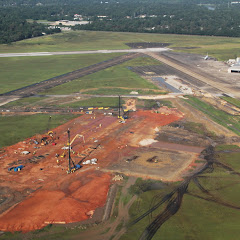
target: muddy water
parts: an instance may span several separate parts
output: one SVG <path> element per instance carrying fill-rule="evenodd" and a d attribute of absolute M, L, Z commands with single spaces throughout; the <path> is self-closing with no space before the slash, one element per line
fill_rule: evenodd
<path fill-rule="evenodd" d="M 173 143 L 169 143 L 161 141 L 157 141 L 159 142 L 152 143 L 150 146 L 150 147 L 157 148 L 165 149 L 170 150 L 181 151 L 195 153 L 200 153 L 202 152 L 204 148 L 202 147 L 191 146 L 180 144 Z"/>

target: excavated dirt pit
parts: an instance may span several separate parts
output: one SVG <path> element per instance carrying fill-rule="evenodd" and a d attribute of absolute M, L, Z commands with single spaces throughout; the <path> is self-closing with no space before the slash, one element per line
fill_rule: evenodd
<path fill-rule="evenodd" d="M 99 113 L 95 115 L 84 115 L 68 122 L 53 130 L 55 140 L 47 145 L 34 144 L 30 138 L 6 148 L 0 155 L 1 168 L 0 172 L 1 186 L 4 190 L 0 197 L 0 231 L 28 231 L 41 228 L 51 223 L 65 223 L 78 222 L 89 218 L 88 212 L 104 206 L 109 188 L 112 182 L 112 172 L 128 169 L 130 175 L 136 173 L 140 176 L 146 175 L 173 180 L 180 177 L 182 170 L 187 167 L 197 157 L 198 153 L 163 150 L 158 147 L 140 146 L 140 142 L 146 139 L 155 139 L 157 128 L 179 120 L 183 118 L 183 114 L 176 109 L 158 109 L 158 113 L 147 111 L 132 112 L 129 118 L 125 124 L 120 123 L 116 117 L 103 115 Z M 64 151 L 62 147 L 67 144 L 67 131 L 69 127 L 72 139 L 77 133 L 85 136 L 76 139 L 72 145 L 72 159 L 77 163 L 95 158 L 99 159 L 96 165 L 82 165 L 82 168 L 71 174 L 66 174 L 68 164 L 67 157 L 60 157 Z M 16 166 L 21 164 L 25 166 L 20 172 L 8 171 L 9 167 Z M 158 156 L 159 162 L 147 162 L 148 158 Z M 24 151 L 29 151 L 28 156 L 20 153 Z M 133 158 L 129 163 L 125 160 Z"/>
<path fill-rule="evenodd" d="M 137 149 L 135 153 L 134 158 L 125 157 L 122 161 L 114 164 L 108 167 L 108 170 L 115 171 L 129 175 L 133 175 L 139 177 L 156 179 L 166 181 L 177 181 L 181 179 L 181 176 L 184 170 L 190 165 L 198 158 L 199 154 L 194 152 L 190 152 L 178 151 L 178 149 L 172 150 L 166 150 L 159 148 L 148 147 L 144 147 L 140 149 Z M 200 152 L 204 149 L 203 148 L 199 148 Z"/>

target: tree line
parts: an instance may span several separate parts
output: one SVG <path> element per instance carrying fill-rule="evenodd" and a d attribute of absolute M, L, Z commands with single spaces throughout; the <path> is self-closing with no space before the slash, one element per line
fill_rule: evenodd
<path fill-rule="evenodd" d="M 236 37 L 240 37 L 240 4 L 229 4 L 228 0 L 174 0 L 170 1 L 164 0 L 40 0 L 0 0 L 0 43 L 8 43 L 45 34 L 50 34 L 61 31 L 58 29 L 48 29 L 47 25 L 39 24 L 36 22 L 29 23 L 26 19 L 55 21 L 64 19 L 67 20 L 73 20 L 75 14 L 79 14 L 83 16 L 84 20 L 88 20 L 92 23 L 85 25 L 77 25 L 71 28 L 75 30 L 116 31 L 162 33 L 185 34 L 208 35 Z"/>
<path fill-rule="evenodd" d="M 18 41 L 29 38 L 41 36 L 45 34 L 51 34 L 60 32 L 62 31 L 58 28 L 52 29 L 47 29 L 49 28 L 45 25 L 36 23 L 37 22 L 30 23 L 23 17 L 17 9 L 13 8 L 0 8 L 0 43 L 3 44 L 7 44 L 13 42 Z"/>
<path fill-rule="evenodd" d="M 207 5 L 201 5 L 185 3 L 172 4 L 152 2 L 151 4 L 138 4 L 132 3 L 128 5 L 128 9 L 125 5 L 112 7 L 108 6 L 100 13 L 108 17 L 100 18 L 95 15 L 91 24 L 87 25 L 78 25 L 72 28 L 78 30 L 92 30 L 113 31 L 136 32 L 165 33 L 177 34 L 210 35 L 219 36 L 240 37 L 240 6 L 236 5 L 232 6 L 224 3 L 219 5 L 209 5 L 213 7 L 209 9 Z"/>

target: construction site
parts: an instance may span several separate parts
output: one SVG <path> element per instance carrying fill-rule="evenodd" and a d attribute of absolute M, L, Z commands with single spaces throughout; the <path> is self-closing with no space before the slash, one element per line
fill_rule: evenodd
<path fill-rule="evenodd" d="M 112 179 L 116 173 L 131 176 L 159 179 L 166 181 L 180 180 L 184 171 L 196 160 L 204 147 L 195 147 L 181 144 L 167 143 L 155 140 L 160 128 L 173 122 L 178 121 L 184 118 L 184 114 L 176 109 L 164 107 L 154 110 L 147 110 L 129 111 L 126 106 L 125 110 L 119 108 L 117 114 L 111 114 L 105 109 L 84 111 L 82 116 L 76 118 L 54 129 L 48 129 L 44 135 L 39 134 L 16 144 L 5 148 L 1 151 L 0 160 L 2 165 L 1 172 L 1 209 L 0 226 L 2 231 L 21 231 L 25 232 L 41 228 L 51 223 L 63 224 L 85 220 L 89 218 L 97 208 L 104 207 L 110 187 L 113 183 Z M 130 100 L 129 109 L 134 109 L 131 103 L 135 102 Z M 52 123 L 50 117 L 48 126 Z"/>
<path fill-rule="evenodd" d="M 168 52 L 163 54 L 145 53 L 164 64 L 128 68 L 157 86 L 168 91 L 166 95 L 142 96 L 136 93 L 137 97 L 126 95 L 124 105 L 119 97 L 118 105 L 114 108 L 106 107 L 79 107 L 70 109 L 58 108 L 38 108 L 34 107 L 27 110 L 23 107 L 8 109 L 2 109 L 2 115 L 47 113 L 56 114 L 63 112 L 69 114 L 76 114 L 75 118 L 55 128 L 51 127 L 51 116 L 49 117 L 45 133 L 32 136 L 11 146 L 0 149 L 0 161 L 1 165 L 0 174 L 0 232 L 28 232 L 46 227 L 50 224 L 64 225 L 80 222 L 103 222 L 114 216 L 113 212 L 116 194 L 116 188 L 125 177 L 129 178 L 126 188 L 135 182 L 137 178 L 158 180 L 165 183 L 170 182 L 183 181 L 181 188 L 185 191 L 190 180 L 185 182 L 182 180 L 187 177 L 191 178 L 197 171 L 201 172 L 206 166 L 203 160 L 203 152 L 209 145 L 224 144 L 240 144 L 240 140 L 237 134 L 240 130 L 238 125 L 231 126 L 231 122 L 226 122 L 227 128 L 208 117 L 210 110 L 201 112 L 201 108 L 187 103 L 188 98 L 185 94 L 199 96 L 205 101 L 228 113 L 232 116 L 239 115 L 240 109 L 233 105 L 216 97 L 224 92 L 238 95 L 237 89 L 220 79 L 218 84 L 213 84 L 214 76 L 206 77 L 204 72 L 199 75 L 198 71 L 194 72 L 190 65 L 194 56 Z M 80 70 L 6 93 L 1 96 L 4 101 L 27 97 L 36 94 L 41 90 L 50 88 L 76 79 L 80 77 L 138 57 L 143 54 L 134 53 L 115 58 Z M 119 205 L 119 210 L 126 212 L 136 199 L 135 195 L 126 206 Z M 70 100 L 86 96 L 81 93 L 67 96 L 65 100 Z M 187 56 L 189 60 L 184 65 L 178 63 Z M 127 220 L 119 212 L 119 220 L 115 224 L 115 229 L 122 216 L 126 224 Z M 199 56 L 195 56 L 198 62 L 206 64 Z M 143 105 L 150 102 L 154 106 L 148 107 Z M 160 42 L 160 46 L 169 46 Z M 60 102 L 54 95 L 55 102 Z M 110 229 L 108 237 L 112 234 Z M 104 239 L 92 237 L 91 239 Z M 204 83 L 209 79 L 209 84 Z M 171 106 L 167 106 L 167 100 Z M 92 235 L 86 235 L 85 239 Z"/>

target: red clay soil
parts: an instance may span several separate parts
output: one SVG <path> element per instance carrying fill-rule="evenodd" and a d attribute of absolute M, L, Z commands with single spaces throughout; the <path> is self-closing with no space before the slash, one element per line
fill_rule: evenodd
<path fill-rule="evenodd" d="M 176 109 L 170 113 L 164 114 L 147 111 L 140 111 L 132 113 L 126 124 L 121 124 L 116 117 L 101 114 L 91 115 L 84 115 L 72 120 L 65 124 L 53 130 L 57 137 L 55 141 L 56 145 L 49 144 L 45 146 L 30 144 L 30 139 L 6 148 L 4 153 L 0 154 L 0 161 L 1 167 L 0 171 L 1 187 L 9 188 L 12 192 L 16 191 L 20 192 L 30 189 L 34 192 L 19 204 L 17 200 L 11 202 L 10 209 L 4 212 L 0 204 L 0 230 L 5 231 L 28 231 L 41 228 L 47 224 L 56 222 L 63 223 L 77 222 L 89 218 L 86 213 L 104 205 L 106 201 L 107 195 L 111 182 L 111 175 L 107 173 L 101 173 L 101 168 L 112 164 L 122 159 L 123 154 L 129 154 L 139 146 L 139 141 L 148 137 L 154 138 L 154 128 L 168 124 L 183 117 Z M 64 152 L 61 148 L 67 143 L 67 129 L 70 128 L 71 134 L 71 139 L 77 134 L 84 134 L 85 143 L 82 138 L 77 138 L 73 145 L 74 153 L 72 157 L 76 163 L 82 160 L 85 155 L 85 160 L 97 157 L 98 161 L 98 165 L 82 165 L 82 168 L 71 174 L 66 175 L 67 165 L 67 158 L 55 157 L 56 153 L 60 155 Z M 21 172 L 8 172 L 9 166 L 16 166 L 22 164 L 25 166 Z M 29 155 L 20 155 L 23 150 L 30 151 Z M 37 156 L 43 156 L 43 158 L 37 159 L 33 159 Z"/>
<path fill-rule="evenodd" d="M 183 117 L 183 114 L 178 111 L 175 109 L 168 109 L 167 107 L 163 107 L 158 109 L 158 113 L 151 111 L 153 112 L 141 110 L 137 112 L 137 116 L 144 116 L 147 120 L 149 122 L 154 123 L 155 126 L 163 126 L 171 123 L 178 120 Z M 167 109 L 168 111 L 165 110 Z M 164 111 L 161 111 L 162 110 Z"/>
<path fill-rule="evenodd" d="M 108 191 L 111 178 L 109 174 L 96 173 L 87 171 L 82 173 L 79 179 L 76 175 L 67 189 L 61 190 L 61 186 L 63 183 L 60 184 L 60 189 L 52 190 L 46 190 L 46 188 L 36 191 L 32 195 L 5 214 L 0 219 L 1 230 L 6 231 L 21 231 L 25 232 L 31 230 L 38 229 L 50 223 L 66 223 L 82 221 L 88 218 L 86 214 L 89 210 L 94 210 L 98 207 L 104 206 Z M 84 178 L 85 184 L 80 181 L 84 177 Z"/>

